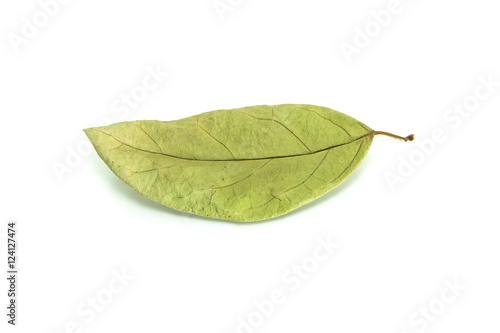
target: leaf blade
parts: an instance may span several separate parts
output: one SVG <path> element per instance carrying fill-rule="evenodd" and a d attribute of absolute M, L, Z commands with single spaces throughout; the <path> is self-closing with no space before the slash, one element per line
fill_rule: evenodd
<path fill-rule="evenodd" d="M 191 117 L 169 122 L 147 121 L 123 122 L 104 127 L 85 129 L 86 133 L 99 155 L 116 175 L 142 195 L 172 208 L 200 215 L 237 221 L 255 221 L 279 216 L 306 204 L 330 191 L 348 177 L 364 158 L 373 140 L 372 129 L 348 116 L 330 109 L 309 105 L 278 105 L 214 111 Z"/>

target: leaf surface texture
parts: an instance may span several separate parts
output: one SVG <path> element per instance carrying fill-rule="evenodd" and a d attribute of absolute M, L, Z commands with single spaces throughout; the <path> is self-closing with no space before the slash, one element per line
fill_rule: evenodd
<path fill-rule="evenodd" d="M 311 105 L 293 104 L 271 106 L 265 105 L 235 109 L 214 111 L 174 121 L 158 121 L 150 120 L 123 122 L 101 127 L 89 128 L 84 130 L 101 158 L 118 177 L 143 196 L 177 210 L 209 217 L 238 221 L 258 221 L 282 215 L 308 203 L 323 195 L 343 182 L 363 160 L 369 149 L 373 139 L 373 130 L 351 117 L 328 108 Z"/>

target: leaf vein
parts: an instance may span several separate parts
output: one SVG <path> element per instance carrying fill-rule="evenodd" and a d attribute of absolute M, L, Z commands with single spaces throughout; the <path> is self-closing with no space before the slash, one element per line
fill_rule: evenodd
<path fill-rule="evenodd" d="M 160 153 L 163 153 L 162 149 L 158 143 L 148 134 L 150 133 L 148 133 L 140 126 L 133 122 L 131 123 L 133 124 L 145 133 L 156 145 L 160 151 Z"/>
<path fill-rule="evenodd" d="M 310 179 L 323 163 L 326 159 L 327 155 L 329 154 L 330 150 L 328 150 L 323 158 L 316 167 L 306 179 L 300 183 L 286 190 L 282 193 L 279 195 L 281 195 L 294 189 L 305 183 L 306 181 Z"/>
<path fill-rule="evenodd" d="M 273 118 L 267 119 L 269 118 L 264 118 L 256 117 L 252 115 L 245 111 L 238 111 L 238 112 L 246 114 L 246 115 L 258 120 L 271 121 L 272 121 L 280 125 L 284 128 L 296 138 L 309 152 L 312 152 L 312 150 L 304 143 L 302 139 L 301 139 L 290 129 L 285 125 L 279 121 Z M 272 109 L 273 115 L 274 118 L 274 109 Z"/>
<path fill-rule="evenodd" d="M 249 178 L 257 172 L 263 168 L 270 162 L 271 162 L 271 159 L 269 159 L 269 160 L 253 171 L 245 177 L 233 183 L 227 185 L 215 187 L 208 187 L 197 189 L 194 191 L 198 191 L 210 189 L 220 189 L 232 186 L 244 181 L 245 180 Z"/>
<path fill-rule="evenodd" d="M 344 128 L 340 125 L 336 123 L 330 119 L 325 117 L 316 111 L 314 110 L 309 109 L 302 107 L 298 107 L 301 109 L 311 112 L 315 113 L 315 114 L 324 119 L 330 122 L 334 125 L 338 127 L 344 131 L 349 137 L 352 137 L 350 133 Z"/>
<path fill-rule="evenodd" d="M 332 183 L 339 179 L 352 165 L 354 161 L 357 157 L 360 151 L 363 144 L 363 142 L 362 141 L 359 145 L 358 149 L 356 153 L 352 159 L 350 163 L 342 172 L 338 177 L 328 183 Z"/>
<path fill-rule="evenodd" d="M 197 119 L 197 124 L 200 129 L 201 129 L 207 134 L 221 145 L 230 153 L 233 158 L 234 160 L 235 158 L 235 157 L 229 148 L 222 142 L 215 137 L 199 124 L 198 120 Z"/>

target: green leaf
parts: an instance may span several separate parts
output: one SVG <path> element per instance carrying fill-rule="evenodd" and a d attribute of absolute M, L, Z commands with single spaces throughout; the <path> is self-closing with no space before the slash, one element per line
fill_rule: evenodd
<path fill-rule="evenodd" d="M 258 106 L 214 111 L 174 121 L 139 121 L 123 122 L 84 130 L 99 155 L 112 171 L 122 180 L 143 196 L 174 209 L 199 215 L 236 221 L 258 221 L 282 215 L 315 200 L 340 184 L 352 173 L 365 157 L 376 134 L 384 134 L 405 140 L 411 140 L 382 132 L 376 132 L 360 122 L 342 113 L 323 107 L 308 105 L 287 104 L 271 106 Z"/>

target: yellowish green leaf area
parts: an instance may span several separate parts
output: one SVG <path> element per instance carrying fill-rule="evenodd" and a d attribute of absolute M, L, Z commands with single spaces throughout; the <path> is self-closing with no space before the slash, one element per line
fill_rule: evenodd
<path fill-rule="evenodd" d="M 150 120 L 123 122 L 101 127 L 89 128 L 84 130 L 100 157 L 117 176 L 143 196 L 174 209 L 203 216 L 242 222 L 264 220 L 282 215 L 300 207 L 320 197 L 339 185 L 358 167 L 370 148 L 375 132 L 364 124 L 344 114 L 325 107 L 297 104 L 285 104 L 272 106 L 265 105 L 209 112 L 179 120 L 169 121 L 158 121 Z"/>

